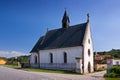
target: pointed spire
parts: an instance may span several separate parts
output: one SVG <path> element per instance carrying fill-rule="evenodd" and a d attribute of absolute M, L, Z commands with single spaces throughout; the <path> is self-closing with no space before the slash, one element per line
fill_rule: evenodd
<path fill-rule="evenodd" d="M 89 22 L 90 17 L 88 12 L 87 14 L 87 22 Z"/>
<path fill-rule="evenodd" d="M 69 21 L 69 16 L 67 15 L 66 8 L 65 10 L 62 21 L 62 28 L 67 29 L 69 27 L 70 19 Z"/>

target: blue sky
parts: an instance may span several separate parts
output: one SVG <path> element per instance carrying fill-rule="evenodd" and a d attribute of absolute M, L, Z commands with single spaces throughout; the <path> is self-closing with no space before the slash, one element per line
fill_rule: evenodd
<path fill-rule="evenodd" d="M 70 25 L 73 25 L 81 23 L 86 22 L 87 18 L 86 14 L 88 13 L 90 14 L 90 18 L 91 28 L 94 46 L 94 51 L 102 51 L 111 50 L 112 48 L 117 49 L 119 49 L 120 47 L 120 35 L 119 37 L 120 31 L 120 0 L 0 0 L 0 51 L 17 51 L 25 53 L 29 53 L 29 52 L 33 47 L 39 38 L 41 36 L 45 34 L 47 26 L 50 30 L 53 29 L 60 28 L 61 26 L 61 21 L 64 11 L 65 7 L 67 10 L 67 12 L 70 18 Z"/>

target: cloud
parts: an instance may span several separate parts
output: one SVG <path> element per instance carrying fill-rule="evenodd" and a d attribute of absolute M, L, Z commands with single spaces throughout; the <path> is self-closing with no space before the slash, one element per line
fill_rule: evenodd
<path fill-rule="evenodd" d="M 24 55 L 28 55 L 29 54 L 25 53 L 14 51 L 8 52 L 10 51 L 0 51 L 0 57 L 7 57 L 7 58 L 20 56 Z"/>

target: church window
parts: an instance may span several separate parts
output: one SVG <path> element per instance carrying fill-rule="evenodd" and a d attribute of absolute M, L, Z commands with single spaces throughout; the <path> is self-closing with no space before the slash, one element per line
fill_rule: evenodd
<path fill-rule="evenodd" d="M 67 54 L 68 53 L 64 52 L 64 63 L 67 63 Z"/>
<path fill-rule="evenodd" d="M 35 64 L 39 63 L 37 61 L 37 56 L 35 54 L 34 58 L 35 60 Z"/>
<path fill-rule="evenodd" d="M 54 54 L 50 53 L 50 63 L 53 63 L 53 55 Z"/>
<path fill-rule="evenodd" d="M 90 39 L 88 39 L 88 43 L 90 44 Z"/>
<path fill-rule="evenodd" d="M 88 49 L 88 54 L 90 57 L 90 49 Z"/>

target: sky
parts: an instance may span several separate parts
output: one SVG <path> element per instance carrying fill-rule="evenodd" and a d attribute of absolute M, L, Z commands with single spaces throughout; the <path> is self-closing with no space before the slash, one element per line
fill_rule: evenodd
<path fill-rule="evenodd" d="M 66 9 L 70 19 L 70 25 L 73 25 L 82 23 L 86 22 L 87 18 L 87 13 L 91 14 L 90 15 L 90 23 L 94 48 L 94 51 L 107 51 L 113 49 L 120 49 L 120 4 L 120 0 L 0 0 L 0 57 L 4 57 L 3 56 L 7 57 L 16 56 L 17 52 L 19 54 L 17 55 L 29 54 L 30 51 L 33 47 L 39 38 L 46 33 L 47 29 L 51 30 L 53 29 L 60 28 L 62 24 L 61 25 L 61 21 L 66 7 Z"/>

